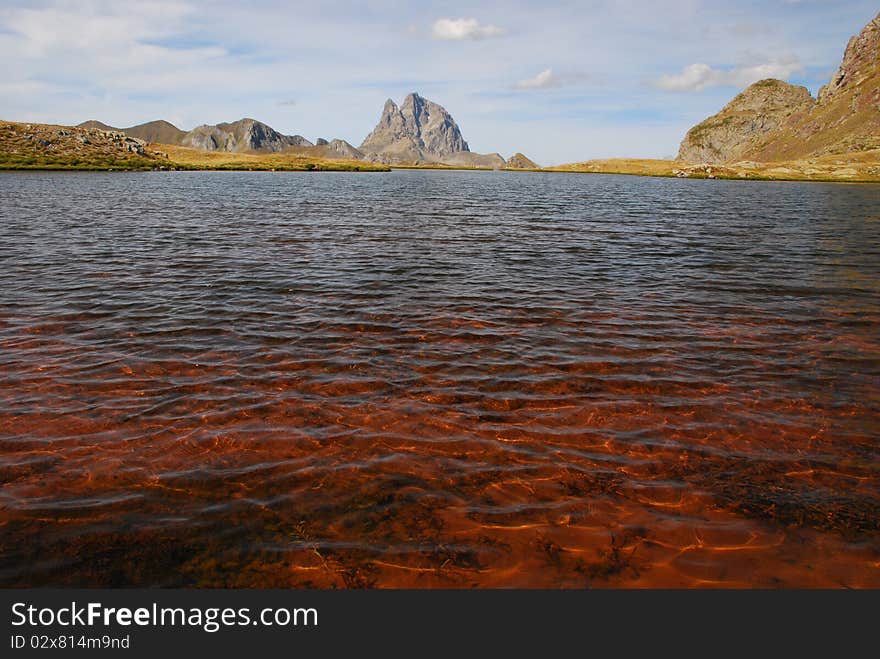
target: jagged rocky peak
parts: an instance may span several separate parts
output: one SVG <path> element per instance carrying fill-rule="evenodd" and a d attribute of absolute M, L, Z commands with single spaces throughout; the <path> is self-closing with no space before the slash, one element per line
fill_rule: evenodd
<path fill-rule="evenodd" d="M 768 134 L 780 127 L 789 117 L 795 113 L 809 110 L 816 102 L 805 87 L 797 86 L 775 79 L 766 79 L 753 84 L 737 96 L 718 113 L 695 126 L 688 132 L 680 146 L 678 159 L 689 162 L 698 163 L 718 164 L 739 159 Z"/>
<path fill-rule="evenodd" d="M 468 152 L 469 148 L 452 116 L 440 105 L 422 97 L 415 92 L 406 96 L 399 107 L 392 99 L 387 99 L 377 125 L 360 146 L 361 151 L 377 159 L 389 162 L 437 162 L 458 152 Z"/>
<path fill-rule="evenodd" d="M 846 48 L 843 60 L 838 70 L 829 83 L 821 88 L 819 94 L 819 103 L 828 103 L 845 88 L 857 86 L 869 77 L 876 76 L 878 67 L 880 63 L 880 13 L 874 19 L 867 24 L 860 34 L 851 38 Z"/>

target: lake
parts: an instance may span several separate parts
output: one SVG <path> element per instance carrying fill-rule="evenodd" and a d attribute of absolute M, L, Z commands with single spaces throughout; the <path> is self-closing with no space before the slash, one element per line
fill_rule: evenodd
<path fill-rule="evenodd" d="M 77 173 L 1 173 L 0 191 L 0 586 L 442 587 L 880 587 L 880 186 L 664 179 L 595 175 L 407 170 L 382 174 L 234 172 Z"/>

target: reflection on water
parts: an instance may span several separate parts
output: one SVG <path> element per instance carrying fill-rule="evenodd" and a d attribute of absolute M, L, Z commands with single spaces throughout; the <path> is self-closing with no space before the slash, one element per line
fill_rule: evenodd
<path fill-rule="evenodd" d="M 0 188 L 0 584 L 378 587 L 880 586 L 880 187 L 645 179 L 632 177 L 404 171 L 381 175 L 244 173 L 2 174 Z"/>

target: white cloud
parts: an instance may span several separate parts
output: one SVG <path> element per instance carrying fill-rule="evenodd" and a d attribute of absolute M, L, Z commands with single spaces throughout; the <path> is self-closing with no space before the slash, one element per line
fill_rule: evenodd
<path fill-rule="evenodd" d="M 470 18 L 449 19 L 445 18 L 434 22 L 432 26 L 432 35 L 434 39 L 455 41 L 466 40 L 476 40 L 494 37 L 504 34 L 505 30 L 492 24 L 482 25 L 476 19 Z"/>
<path fill-rule="evenodd" d="M 591 75 L 585 72 L 577 71 L 570 71 L 560 74 L 554 72 L 552 68 L 547 68 L 531 78 L 524 79 L 517 82 L 512 87 L 517 90 L 542 90 L 572 85 L 588 81 L 594 79 Z"/>
<path fill-rule="evenodd" d="M 552 69 L 549 68 L 542 71 L 532 78 L 525 79 L 520 81 L 515 84 L 515 89 L 526 90 L 545 89 L 560 86 L 560 79 L 554 75 Z"/>
<path fill-rule="evenodd" d="M 646 82 L 682 72 L 682 65 L 703 61 L 716 71 L 773 61 L 776 53 L 797 52 L 811 81 L 827 82 L 826 70 L 836 70 L 847 39 L 877 12 L 828 11 L 828 0 L 786 5 L 781 1 L 737 3 L 673 0 L 656 13 L 657 0 L 610 2 L 505 3 L 503 11 L 482 14 L 471 1 L 453 0 L 445 4 L 409 3 L 407 10 L 381 11 L 376 7 L 395 4 L 342 0 L 339 11 L 328 12 L 323 3 L 290 3 L 273 0 L 211 0 L 211 10 L 192 0 L 0 0 L 0 58 L 5 64 L 0 81 L 0 114 L 5 119 L 73 124 L 92 117 L 122 127 L 164 117 L 183 128 L 252 116 L 285 133 L 344 138 L 356 145 L 374 127 L 384 100 L 416 90 L 451 110 L 475 152 L 523 152 L 542 163 L 582 160 L 605 155 L 661 155 L 675 151 L 682 136 L 698 117 L 707 116 L 730 100 L 734 88 L 718 86 L 681 96 L 681 103 L 669 106 L 668 93 Z M 477 19 L 474 27 L 442 32 L 464 36 L 492 36 L 478 41 L 432 40 L 432 27 L 437 19 Z M 551 87 L 514 85 L 552 66 Z M 772 25 L 772 35 L 731 30 L 731 25 Z M 732 53 L 740 58 L 717 61 L 699 53 Z M 278 101 L 296 99 L 296 106 L 277 105 Z M 765 50 L 770 36 L 778 51 Z M 620 43 L 626 43 L 626 57 L 620 57 Z M 491 103 L 491 113 L 476 109 Z"/>
<path fill-rule="evenodd" d="M 803 73 L 803 67 L 797 57 L 791 56 L 767 62 L 724 69 L 714 68 L 704 63 L 695 63 L 684 67 L 681 73 L 663 75 L 653 83 L 657 88 L 667 91 L 683 92 L 700 91 L 706 88 L 716 86 L 727 86 L 744 87 L 763 79 L 769 78 L 788 79 L 793 73 Z"/>

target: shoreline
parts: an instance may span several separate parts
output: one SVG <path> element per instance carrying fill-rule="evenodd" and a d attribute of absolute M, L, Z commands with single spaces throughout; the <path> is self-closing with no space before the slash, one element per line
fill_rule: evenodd
<path fill-rule="evenodd" d="M 800 160 L 765 162 L 743 161 L 720 164 L 690 163 L 679 160 L 620 158 L 597 159 L 548 167 L 533 168 L 464 166 L 437 163 L 415 164 L 388 164 L 356 159 L 328 158 L 297 152 L 264 153 L 212 151 L 161 143 L 149 143 L 118 131 L 45 124 L 28 124 L 0 121 L 0 171 L 256 171 L 289 172 L 331 171 L 348 172 L 388 172 L 395 170 L 495 171 L 535 173 L 609 174 L 658 178 L 671 178 L 838 183 L 880 183 L 880 149 L 831 154 Z"/>
<path fill-rule="evenodd" d="M 697 174 L 682 176 L 666 173 L 651 173 L 609 169 L 598 171 L 550 168 L 532 169 L 460 167 L 408 166 L 390 165 L 386 167 L 315 166 L 311 167 L 282 166 L 270 167 L 253 166 L 249 167 L 227 166 L 214 167 L 206 166 L 182 166 L 178 164 L 165 166 L 118 166 L 68 165 L 57 164 L 29 166 L 25 165 L 9 166 L 0 164 L 0 172 L 93 172 L 97 173 L 124 172 L 264 172 L 287 173 L 387 173 L 398 170 L 464 171 L 483 172 L 534 173 L 580 175 L 609 175 L 651 178 L 753 182 L 821 183 L 875 185 L 880 184 L 880 177 L 872 178 L 798 177 L 754 175 L 748 177 L 720 174 L 713 175 Z"/>

